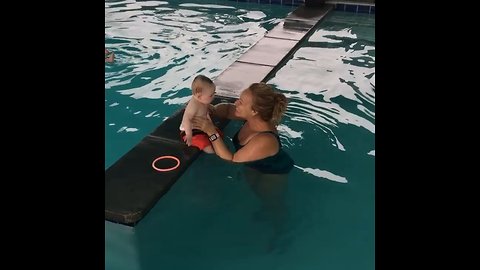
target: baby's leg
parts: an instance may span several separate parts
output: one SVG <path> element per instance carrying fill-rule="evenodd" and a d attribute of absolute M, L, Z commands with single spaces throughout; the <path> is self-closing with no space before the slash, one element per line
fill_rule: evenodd
<path fill-rule="evenodd" d="M 215 153 L 213 148 L 210 144 L 209 146 L 207 146 L 202 150 L 206 153 L 211 154 Z"/>

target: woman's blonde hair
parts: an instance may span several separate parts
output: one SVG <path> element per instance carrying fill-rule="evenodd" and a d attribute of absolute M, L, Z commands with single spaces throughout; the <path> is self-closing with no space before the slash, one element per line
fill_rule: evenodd
<path fill-rule="evenodd" d="M 252 92 L 253 102 L 252 109 L 257 112 L 261 119 L 268 122 L 272 122 L 277 126 L 286 110 L 287 106 L 287 99 L 284 94 L 280 93 L 274 91 L 272 87 L 262 82 L 263 83 L 252 83 L 248 89 Z"/>

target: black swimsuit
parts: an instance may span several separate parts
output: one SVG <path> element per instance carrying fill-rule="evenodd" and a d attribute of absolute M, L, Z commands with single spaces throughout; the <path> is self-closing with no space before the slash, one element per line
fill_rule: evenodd
<path fill-rule="evenodd" d="M 247 166 L 257 170 L 263 173 L 274 174 L 285 174 L 289 172 L 293 168 L 294 162 L 290 156 L 283 150 L 279 136 L 275 132 L 271 131 L 264 131 L 256 134 L 265 133 L 269 133 L 273 134 L 277 138 L 279 145 L 279 151 L 275 155 L 271 156 L 258 160 L 243 163 Z M 232 141 L 236 150 L 237 151 L 245 145 L 240 145 L 238 137 L 240 130 L 233 137 Z"/>

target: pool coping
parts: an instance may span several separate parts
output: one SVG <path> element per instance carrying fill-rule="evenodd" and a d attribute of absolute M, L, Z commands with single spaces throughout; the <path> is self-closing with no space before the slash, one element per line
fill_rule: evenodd
<path fill-rule="evenodd" d="M 338 0 L 323 1 L 321 0 L 228 0 L 235 2 L 241 2 L 255 4 L 262 4 L 279 5 L 292 7 L 296 6 L 307 5 L 315 6 L 316 5 L 326 4 L 330 4 L 334 5 L 335 10 L 349 12 L 358 13 L 375 14 L 375 0 L 344 0 L 346 1 Z"/>
<path fill-rule="evenodd" d="M 333 10 L 334 6 L 330 4 L 326 4 L 321 7 L 316 8 L 300 6 L 292 12 L 281 22 L 271 30 L 267 32 L 265 36 L 256 43 L 231 65 L 228 67 L 218 76 L 214 80 L 217 87 L 217 95 L 225 97 L 237 98 L 242 90 L 248 88 L 252 83 L 259 82 L 265 82 L 280 68 L 282 63 L 286 60 L 297 50 L 300 45 L 312 32 L 315 27 L 329 12 Z"/>

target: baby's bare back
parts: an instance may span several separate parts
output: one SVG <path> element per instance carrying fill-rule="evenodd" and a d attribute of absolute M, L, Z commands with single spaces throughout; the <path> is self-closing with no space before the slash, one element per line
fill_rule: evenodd
<path fill-rule="evenodd" d="M 180 126 L 180 130 L 185 130 L 185 127 L 190 127 L 191 129 L 191 119 L 196 116 L 205 117 L 207 116 L 209 106 L 205 104 L 199 102 L 194 99 L 192 99 L 187 105 L 184 114 L 181 125 Z"/>

